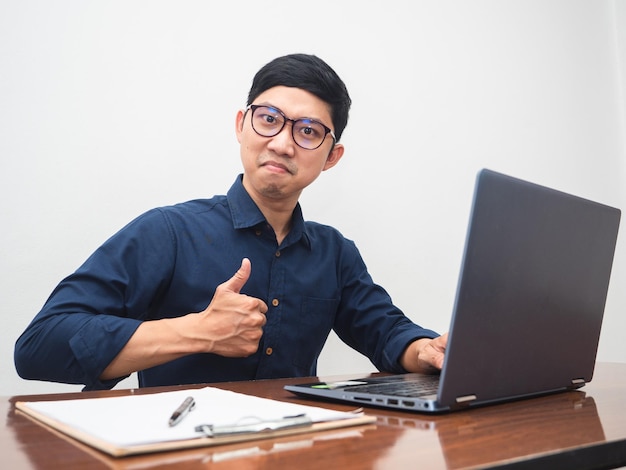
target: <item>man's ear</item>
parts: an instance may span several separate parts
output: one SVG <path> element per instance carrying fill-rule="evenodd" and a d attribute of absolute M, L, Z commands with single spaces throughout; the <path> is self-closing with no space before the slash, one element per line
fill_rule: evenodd
<path fill-rule="evenodd" d="M 239 143 L 241 143 L 241 135 L 243 131 L 243 126 L 245 118 L 246 113 L 242 110 L 237 111 L 236 120 L 236 136 Z"/>
<path fill-rule="evenodd" d="M 330 152 L 323 167 L 323 172 L 335 166 L 339 161 L 342 157 L 344 153 L 344 146 L 341 144 L 335 144 L 333 148 Z"/>

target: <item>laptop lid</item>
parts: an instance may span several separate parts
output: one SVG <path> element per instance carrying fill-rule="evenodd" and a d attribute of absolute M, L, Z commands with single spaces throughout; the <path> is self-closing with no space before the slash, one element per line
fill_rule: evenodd
<path fill-rule="evenodd" d="M 292 392 L 321 397 L 424 411 L 441 411 L 531 396 L 579 387 L 592 379 L 620 218 L 618 209 L 485 169 L 478 172 L 445 359 L 437 394 L 417 402 L 379 396 L 370 401 L 350 391 L 353 386 L 372 381 L 368 378 L 337 384 L 305 384 L 285 387 Z"/>
<path fill-rule="evenodd" d="M 488 170 L 482 170 L 478 175 L 454 310 L 445 364 L 446 373 L 442 375 L 438 399 L 443 404 L 451 406 L 462 397 L 476 396 L 477 403 L 529 395 L 584 385 L 592 379 L 620 219 L 620 210 L 608 206 Z"/>

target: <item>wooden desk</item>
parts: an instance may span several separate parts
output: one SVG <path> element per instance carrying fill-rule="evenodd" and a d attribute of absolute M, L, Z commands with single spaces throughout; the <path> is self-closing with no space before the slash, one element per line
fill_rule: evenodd
<path fill-rule="evenodd" d="M 513 468 L 607 468 L 626 465 L 626 364 L 598 363 L 593 381 L 581 390 L 444 415 L 433 416 L 368 408 L 366 413 L 377 416 L 377 423 L 373 425 L 209 448 L 205 448 L 115 459 L 51 431 L 15 412 L 14 401 L 121 395 L 176 389 L 176 387 L 163 388 L 13 397 L 0 400 L 0 408 L 7 419 L 0 431 L 0 461 L 6 469 L 52 468 L 75 469 L 145 469 L 149 468 L 218 469 L 325 469 L 480 468 L 505 464 Z M 282 389 L 284 384 L 303 380 L 289 379 L 218 384 L 222 388 L 265 397 L 348 410 L 349 406 L 300 400 Z"/>

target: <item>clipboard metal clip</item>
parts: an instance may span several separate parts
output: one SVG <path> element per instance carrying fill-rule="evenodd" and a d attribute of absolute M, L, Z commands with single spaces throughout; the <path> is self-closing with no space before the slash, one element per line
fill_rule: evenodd
<path fill-rule="evenodd" d="M 231 425 L 219 425 L 205 424 L 196 426 L 194 431 L 203 433 L 207 437 L 217 437 L 237 435 L 239 434 L 262 433 L 291 428 L 311 426 L 312 422 L 311 418 L 305 414 L 286 416 L 277 420 L 264 420 L 253 416 L 245 417 Z"/>

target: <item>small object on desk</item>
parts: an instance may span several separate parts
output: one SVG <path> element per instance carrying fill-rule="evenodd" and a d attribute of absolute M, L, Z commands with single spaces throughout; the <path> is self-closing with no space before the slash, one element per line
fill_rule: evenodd
<path fill-rule="evenodd" d="M 193 397 L 189 396 L 183 402 L 178 408 L 174 411 L 169 420 L 169 427 L 174 426 L 178 424 L 186 416 L 188 412 L 192 411 L 195 407 L 195 401 Z"/>
<path fill-rule="evenodd" d="M 311 418 L 305 414 L 299 414 L 301 415 L 287 416 L 277 420 L 262 420 L 252 416 L 245 418 L 234 424 L 230 425 L 215 425 L 207 424 L 196 426 L 195 431 L 204 433 L 206 437 L 214 437 L 229 436 L 241 434 L 260 433 L 297 427 L 310 426 L 313 424 Z"/>

